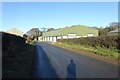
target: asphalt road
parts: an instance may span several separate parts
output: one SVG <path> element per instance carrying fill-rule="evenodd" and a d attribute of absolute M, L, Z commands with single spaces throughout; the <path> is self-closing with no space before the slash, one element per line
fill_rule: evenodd
<path fill-rule="evenodd" d="M 58 74 L 57 76 L 56 72 L 52 66 L 49 60 L 48 59 L 48 58 L 45 53 L 44 51 L 38 43 L 34 43 L 36 44 L 36 51 L 35 58 L 34 67 L 33 78 L 58 78 Z"/>
<path fill-rule="evenodd" d="M 37 64 L 39 70 L 36 70 L 41 72 L 37 74 L 40 78 L 39 74 L 40 76 L 42 72 L 40 70 L 42 69 L 43 71 L 43 75 L 44 73 L 43 77 L 52 77 L 67 78 L 68 76 L 68 72 L 70 71 L 72 71 L 74 76 L 75 73 L 77 79 L 78 78 L 117 78 L 118 76 L 118 66 L 107 62 L 103 61 L 87 56 L 86 56 L 81 53 L 77 54 L 79 53 L 71 51 L 68 50 L 53 46 L 53 45 L 45 43 L 37 43 L 37 45 L 36 45 L 39 52 L 37 53 L 40 55 L 40 54 L 45 55 L 47 56 L 42 57 L 39 56 L 38 59 L 37 58 L 38 62 L 37 63 L 41 62 L 42 63 L 42 64 Z M 72 69 L 68 71 L 67 67 L 68 68 L 70 63 L 71 63 L 71 59 L 72 59 L 74 64 L 73 66 L 72 64 L 71 67 L 72 68 L 74 68 L 74 66 L 75 65 L 76 66 L 74 71 L 74 73 Z M 51 75 L 52 74 L 54 75 L 48 76 L 51 71 Z M 39 67 L 40 67 L 43 66 L 43 68 L 39 69 Z M 44 60 L 41 60 L 39 59 L 41 58 Z M 44 74 L 47 72 L 49 74 Z M 46 63 L 48 65 L 45 65 Z M 45 69 L 48 68 L 50 69 Z M 44 61 L 42 62 L 40 61 Z M 42 65 L 43 63 L 44 65 Z"/>

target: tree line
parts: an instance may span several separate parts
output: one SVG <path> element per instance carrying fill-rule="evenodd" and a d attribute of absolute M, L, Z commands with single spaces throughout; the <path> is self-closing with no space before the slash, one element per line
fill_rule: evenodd
<path fill-rule="evenodd" d="M 38 42 L 38 37 L 42 36 L 42 33 L 45 32 L 56 30 L 53 28 L 49 28 L 45 31 L 40 31 L 39 28 L 34 28 L 36 29 L 32 31 L 32 29 L 30 30 L 25 34 L 23 36 L 26 40 L 30 42 L 36 39 Z M 106 36 L 108 32 L 116 29 L 119 28 L 120 24 L 119 26 L 120 23 L 116 22 L 111 22 L 108 26 L 104 27 L 95 27 L 97 26 L 91 27 L 97 29 L 99 32 L 99 36 Z M 72 25 L 75 26 L 80 26 L 78 25 Z M 71 27 L 72 27 L 72 26 L 71 25 Z M 30 34 L 27 34 L 28 33 Z"/>
<path fill-rule="evenodd" d="M 102 27 L 97 28 L 99 27 L 92 27 L 98 29 L 99 33 L 99 36 L 103 36 L 107 35 L 108 32 L 116 29 L 120 28 L 120 23 L 116 22 L 111 22 L 109 25 L 104 28 Z"/>

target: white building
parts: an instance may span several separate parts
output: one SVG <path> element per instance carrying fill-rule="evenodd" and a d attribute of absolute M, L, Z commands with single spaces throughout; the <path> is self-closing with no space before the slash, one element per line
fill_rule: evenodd
<path fill-rule="evenodd" d="M 97 37 L 98 35 L 98 30 L 96 29 L 84 26 L 72 26 L 74 27 L 69 27 L 55 30 L 46 32 L 43 33 L 42 37 L 39 37 L 39 41 L 45 41 L 52 42 L 56 42 L 58 38 L 59 39 L 68 39 L 73 38 L 88 37 Z"/>

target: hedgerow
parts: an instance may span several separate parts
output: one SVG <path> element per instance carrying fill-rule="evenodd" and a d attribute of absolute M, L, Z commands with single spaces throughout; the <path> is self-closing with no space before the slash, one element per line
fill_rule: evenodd
<path fill-rule="evenodd" d="M 59 39 L 58 42 L 67 43 L 71 44 L 75 44 L 87 46 L 88 45 L 93 47 L 96 48 L 103 47 L 101 48 L 113 49 L 111 50 L 116 49 L 120 49 L 120 44 L 119 46 L 120 41 L 120 37 L 116 36 L 100 36 L 96 37 L 86 37 L 82 38 L 84 37 L 80 38 L 66 39 Z"/>

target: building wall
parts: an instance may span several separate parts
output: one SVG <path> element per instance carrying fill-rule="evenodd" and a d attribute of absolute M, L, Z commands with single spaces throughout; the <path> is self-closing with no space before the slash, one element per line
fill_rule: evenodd
<path fill-rule="evenodd" d="M 56 42 L 57 41 L 57 37 L 53 37 L 53 42 Z"/>
<path fill-rule="evenodd" d="M 45 41 L 47 41 L 47 37 L 45 37 Z"/>
<path fill-rule="evenodd" d="M 44 41 L 42 39 L 42 37 L 38 37 L 39 42 L 40 41 Z"/>
<path fill-rule="evenodd" d="M 120 35 L 120 31 L 118 34 L 118 32 L 114 32 L 112 33 L 108 33 L 107 36 L 119 36 Z"/>
<path fill-rule="evenodd" d="M 80 38 L 82 36 L 78 36 L 75 38 Z"/>
<path fill-rule="evenodd" d="M 62 37 L 61 36 L 57 36 L 57 39 L 61 39 Z"/>
<path fill-rule="evenodd" d="M 50 42 L 52 42 L 52 37 L 50 37 Z"/>
<path fill-rule="evenodd" d="M 69 37 L 67 36 L 62 36 L 62 39 L 67 39 Z"/>
<path fill-rule="evenodd" d="M 47 41 L 49 41 L 49 37 L 47 37 Z"/>

